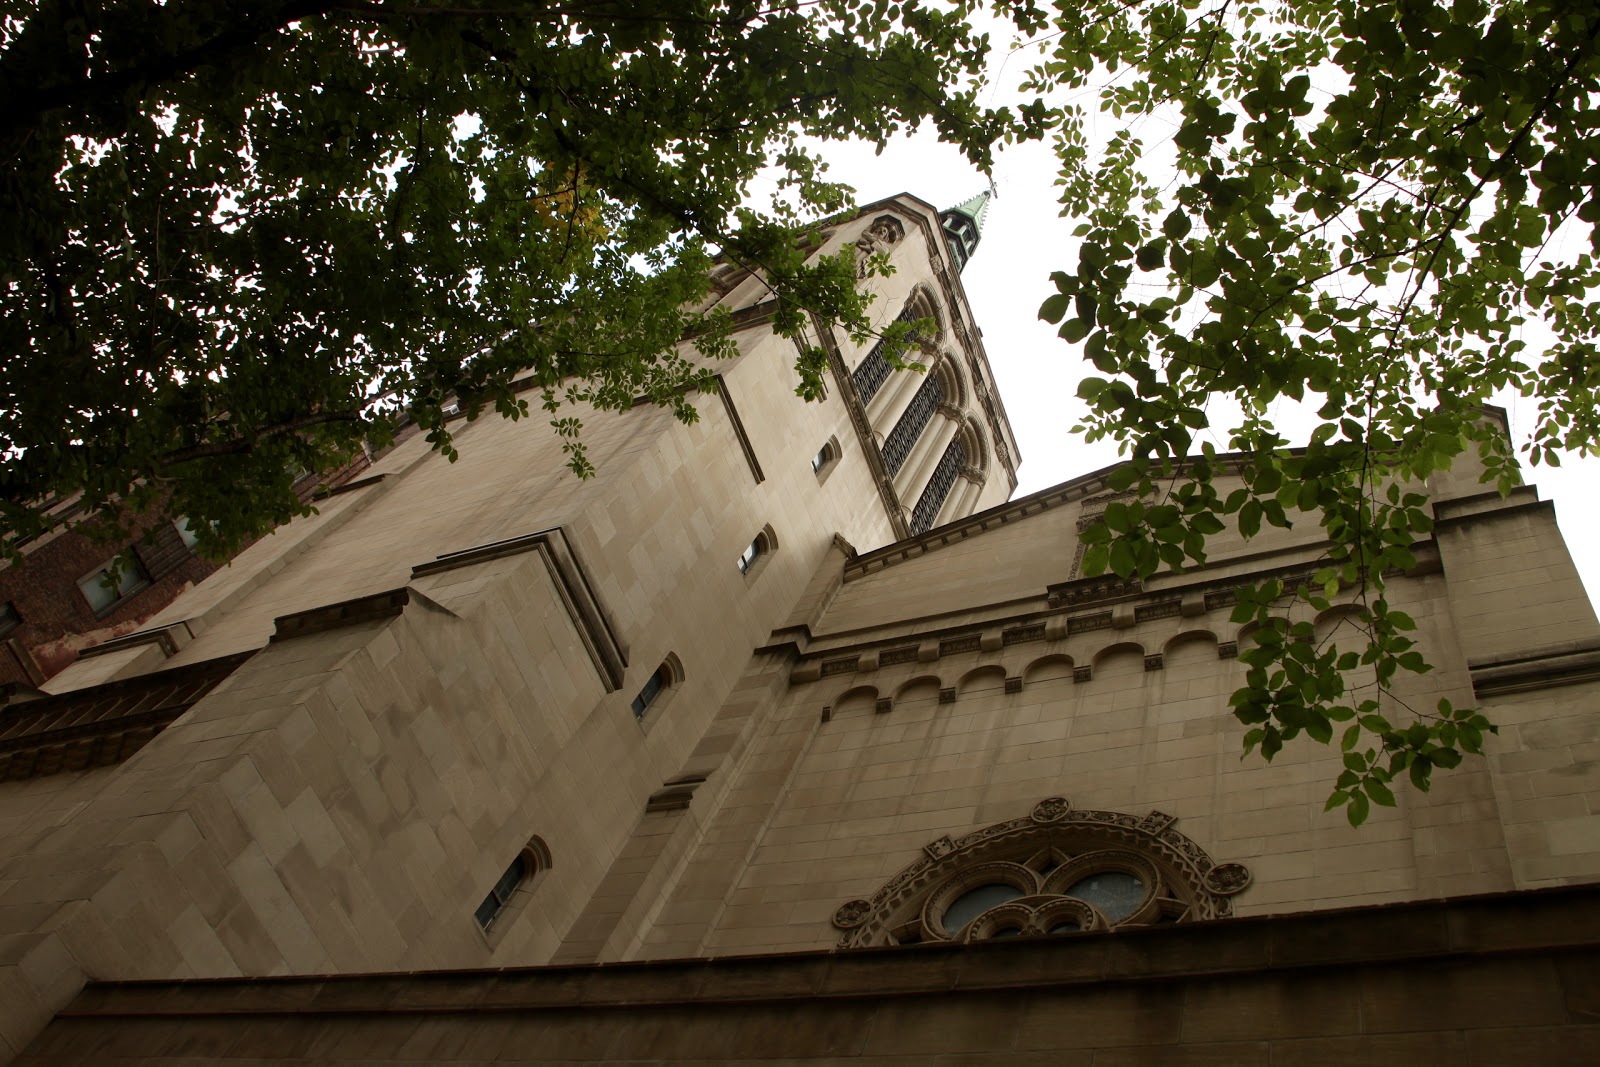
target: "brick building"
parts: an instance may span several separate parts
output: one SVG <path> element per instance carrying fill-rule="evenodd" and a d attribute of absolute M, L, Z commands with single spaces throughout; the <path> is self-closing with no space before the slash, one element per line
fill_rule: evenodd
<path fill-rule="evenodd" d="M 81 656 L 95 656 L 115 649 L 117 639 L 139 631 L 145 622 L 223 565 L 197 554 L 187 519 L 160 513 L 142 516 L 127 524 L 127 536 L 112 542 L 86 534 L 74 500 L 65 500 L 52 510 L 61 524 L 47 534 L 21 543 L 18 558 L 0 566 L 0 686 L 4 691 L 35 689 Z M 302 501 L 315 502 L 350 485 L 384 452 L 362 453 L 333 472 L 302 475 L 293 488 Z M 417 431 L 408 425 L 396 436 L 401 440 Z"/>
<path fill-rule="evenodd" d="M 1532 488 L 1486 495 L 1469 464 L 1429 485 L 1437 530 L 1389 598 L 1419 620 L 1434 673 L 1404 681 L 1406 700 L 1480 705 L 1503 729 L 1489 751 L 1355 830 L 1321 807 L 1340 756 L 1312 745 L 1240 762 L 1242 728 L 1226 710 L 1241 673 L 1228 595 L 1241 578 L 1305 573 L 1322 550 L 1310 529 L 1216 538 L 1207 567 L 1129 584 L 1080 576 L 1075 535 L 1116 497 L 1099 471 L 1014 501 L 1016 446 L 958 275 L 977 247 L 983 198 L 944 214 L 902 195 L 835 224 L 822 248 L 888 252 L 898 271 L 874 285 L 882 315 L 934 319 L 922 376 L 820 330 L 834 362 L 830 394 L 816 405 L 794 399 L 793 347 L 767 331 L 759 281 L 726 269 L 713 280 L 740 325 L 739 351 L 689 427 L 650 405 L 584 420 L 598 476 L 582 483 L 561 472 L 558 442 L 524 422 L 474 422 L 449 465 L 412 440 L 377 462 L 360 485 L 250 548 L 103 654 L 76 662 L 0 721 L 0 1046 L 19 1063 L 788 1062 L 890 1065 L 1408 1062 L 1427 1054 L 1475 1064 L 1592 1062 L 1600 1013 L 1600 715 L 1600 630 L 1553 519 Z M 1329 633 L 1349 616 L 1346 604 L 1307 620 Z"/>

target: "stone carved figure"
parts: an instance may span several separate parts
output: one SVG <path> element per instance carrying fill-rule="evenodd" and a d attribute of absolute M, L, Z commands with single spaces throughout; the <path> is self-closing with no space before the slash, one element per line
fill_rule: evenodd
<path fill-rule="evenodd" d="M 856 241 L 858 267 L 857 268 L 858 278 L 866 278 L 871 258 L 876 255 L 886 253 L 903 239 L 905 231 L 902 223 L 892 215 L 878 216 Z"/>

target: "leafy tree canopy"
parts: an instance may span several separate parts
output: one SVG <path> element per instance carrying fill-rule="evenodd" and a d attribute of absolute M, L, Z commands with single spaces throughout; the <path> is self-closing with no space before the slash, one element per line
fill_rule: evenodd
<path fill-rule="evenodd" d="M 1103 152 L 1091 151 L 1085 111 L 1071 106 L 1054 113 L 1065 213 L 1084 219 L 1077 265 L 1053 276 L 1057 290 L 1040 312 L 1100 370 L 1079 388 L 1091 411 L 1081 431 L 1117 441 L 1130 462 L 1118 484 L 1141 495 L 1090 534 L 1089 566 L 1134 576 L 1204 560 L 1205 538 L 1232 524 L 1247 538 L 1266 525 L 1318 521 L 1327 540 L 1326 566 L 1299 588 L 1243 588 L 1234 621 L 1262 624 L 1234 710 L 1267 758 L 1297 734 L 1340 744 L 1346 766 L 1329 801 L 1360 823 L 1373 803 L 1390 805 L 1396 776 L 1427 789 L 1431 773 L 1480 750 L 1489 721 L 1472 709 L 1408 706 L 1392 689 L 1398 673 L 1429 669 L 1409 635 L 1416 623 L 1385 600 L 1385 575 L 1414 566 L 1413 545 L 1431 531 L 1421 482 L 1470 448 L 1504 492 L 1517 481 L 1512 447 L 1483 426 L 1480 406 L 1501 389 L 1537 399 L 1538 419 L 1522 448 L 1533 462 L 1558 463 L 1560 449 L 1595 452 L 1600 428 L 1597 269 L 1600 252 L 1600 9 L 1568 0 L 1153 0 L 1092 0 L 1060 6 L 1047 56 L 1032 75 L 1032 88 L 1054 92 L 1103 82 L 1099 110 L 1126 123 Z M 1359 640 L 1344 650 L 1282 620 L 1287 597 L 1321 608 L 1353 589 L 1362 608 Z M 1320 421 L 1305 448 L 1290 451 L 1271 414 L 1283 398 L 1313 409 Z M 1220 397 L 1237 405 L 1225 437 L 1242 459 L 1223 464 L 1208 441 L 1185 463 Z M 1540 322 L 1550 335 L 1542 351 L 1529 349 L 1523 327 Z M 1213 483 L 1226 466 L 1244 485 L 1224 498 Z"/>
<path fill-rule="evenodd" d="M 204 548 L 221 552 L 303 510 L 289 488 L 298 470 L 326 470 L 409 415 L 452 455 L 441 405 L 450 397 L 515 418 L 542 401 L 577 473 L 588 471 L 571 403 L 623 408 L 641 394 L 693 418 L 682 390 L 709 384 L 704 360 L 679 356 L 677 342 L 691 335 L 701 357 L 731 352 L 726 316 L 698 314 L 713 250 L 761 268 L 777 298 L 777 328 L 797 336 L 808 311 L 862 332 L 870 325 L 851 263 L 804 261 L 793 226 L 844 203 L 797 141 L 803 134 L 876 140 L 929 117 L 983 169 L 992 143 L 1018 131 L 1014 119 L 976 106 L 976 81 L 987 47 L 956 8 L 830 0 L 764 7 L 750 0 L 159 0 L 0 0 L 0 489 L 0 516 L 10 545 L 49 526 L 41 507 L 71 493 L 108 516 L 158 501 L 195 521 Z M 752 176 L 775 159 L 788 198 L 762 214 L 740 209 Z M 802 391 L 820 384 L 820 352 L 801 356 Z M 511 384 L 530 374 L 538 388 L 526 395 Z"/>

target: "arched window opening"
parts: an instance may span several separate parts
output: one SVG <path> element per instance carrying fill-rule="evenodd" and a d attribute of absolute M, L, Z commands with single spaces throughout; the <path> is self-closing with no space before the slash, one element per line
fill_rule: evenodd
<path fill-rule="evenodd" d="M 513 860 L 493 886 L 475 911 L 474 916 L 481 930 L 487 933 L 507 912 L 519 890 L 524 889 L 537 874 L 551 866 L 550 851 L 541 838 L 534 836 Z"/>
<path fill-rule="evenodd" d="M 1248 870 L 1236 863 L 1215 864 L 1198 845 L 1173 828 L 1174 818 L 1156 811 L 1143 816 L 1107 811 L 1074 811 L 1063 797 L 1042 800 L 1028 816 L 981 828 L 958 838 L 943 837 L 924 846 L 923 855 L 868 898 L 848 901 L 837 910 L 832 923 L 841 930 L 840 947 L 927 942 L 964 942 L 1021 936 L 1045 936 L 1202 920 L 1230 914 L 1232 897 L 1246 889 L 1251 880 Z"/>
<path fill-rule="evenodd" d="M 893 349 L 886 355 L 884 341 L 880 339 L 865 358 L 860 362 L 852 373 L 852 381 L 863 405 L 869 403 L 889 377 L 894 369 L 889 362 L 889 355 L 898 356 L 904 349 Z M 909 302 L 897 317 L 896 322 L 911 322 L 923 317 L 916 306 Z"/>
<path fill-rule="evenodd" d="M 882 452 L 885 468 L 891 476 L 897 473 L 908 457 L 913 447 L 935 412 L 944 400 L 944 387 L 939 375 L 930 372 L 884 443 Z"/>
<path fill-rule="evenodd" d="M 956 438 L 950 442 L 913 510 L 910 528 L 913 535 L 921 534 L 932 527 L 950 492 L 961 468 L 966 462 L 966 450 L 960 439 Z"/>
<path fill-rule="evenodd" d="M 837 437 L 830 437 L 810 460 L 812 473 L 817 477 L 819 484 L 825 481 L 843 454 Z"/>
<path fill-rule="evenodd" d="M 748 574 L 758 558 L 765 552 L 762 536 L 757 535 L 740 555 L 738 559 L 738 565 L 741 572 Z"/>
<path fill-rule="evenodd" d="M 631 703 L 631 709 L 636 722 L 648 731 L 670 701 L 685 677 L 683 666 L 676 654 L 669 652 L 657 668 L 646 680 Z"/>
<path fill-rule="evenodd" d="M 778 547 L 776 535 L 771 525 L 767 524 L 757 534 L 740 554 L 737 563 L 740 572 L 748 578 L 763 568 L 767 560 Z"/>

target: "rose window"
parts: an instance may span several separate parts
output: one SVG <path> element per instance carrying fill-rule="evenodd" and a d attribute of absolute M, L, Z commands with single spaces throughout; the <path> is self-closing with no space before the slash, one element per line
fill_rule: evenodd
<path fill-rule="evenodd" d="M 1248 887 L 1249 874 L 1240 864 L 1214 864 L 1200 847 L 1173 828 L 1174 819 L 1158 812 L 1142 817 L 1104 811 L 1073 811 L 1062 798 L 1048 798 L 1027 817 L 981 829 L 958 839 L 941 838 L 924 847 L 924 855 L 869 899 L 852 901 L 840 908 L 833 923 L 845 931 L 840 946 L 995 939 L 1072 934 L 1196 920 L 1228 914 L 1231 896 Z"/>

